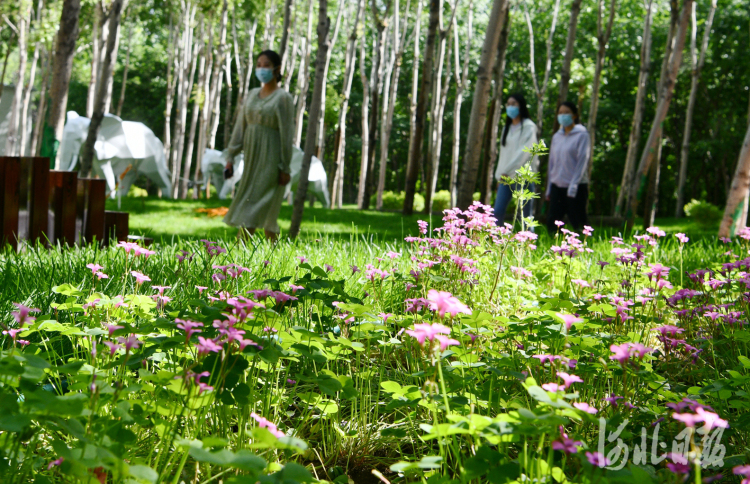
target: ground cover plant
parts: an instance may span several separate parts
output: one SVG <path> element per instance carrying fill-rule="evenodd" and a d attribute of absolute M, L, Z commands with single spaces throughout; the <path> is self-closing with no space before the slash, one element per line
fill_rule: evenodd
<path fill-rule="evenodd" d="M 468 211 L 446 210 L 442 224 L 418 223 L 416 234 L 393 244 L 320 237 L 269 245 L 257 238 L 244 245 L 228 240 L 181 241 L 145 247 L 126 242 L 105 250 L 94 246 L 68 250 L 28 249 L 21 254 L 2 253 L 0 294 L 3 334 L 0 362 L 0 481 L 5 482 L 194 482 L 198 483 L 313 482 L 708 482 L 724 475 L 726 483 L 750 478 L 748 462 L 750 367 L 748 320 L 748 232 L 735 240 L 690 240 L 684 234 L 668 235 L 657 227 L 631 238 L 599 237 L 589 227 L 578 235 L 561 226 L 552 239 L 495 225 L 490 208 L 475 203 Z"/>

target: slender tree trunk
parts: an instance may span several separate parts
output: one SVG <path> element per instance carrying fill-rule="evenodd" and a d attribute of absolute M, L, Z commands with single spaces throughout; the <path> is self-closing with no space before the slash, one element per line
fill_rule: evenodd
<path fill-rule="evenodd" d="M 432 86 L 432 75 L 435 46 L 438 31 L 440 10 L 442 6 L 442 0 L 430 0 L 430 15 L 423 62 L 422 67 L 423 74 L 418 94 L 414 117 L 414 128 L 413 135 L 410 140 L 409 151 L 406 173 L 405 195 L 403 211 L 404 215 L 409 215 L 413 213 L 417 179 L 419 175 L 419 168 L 422 162 L 424 134 L 427 111 L 427 106 Z M 488 37 L 493 35 L 488 26 Z"/>
<path fill-rule="evenodd" d="M 23 154 L 23 147 L 21 144 L 21 133 L 19 133 L 22 125 L 21 120 L 23 113 L 23 103 L 24 83 L 26 74 L 27 56 L 28 29 L 31 7 L 24 2 L 21 2 L 21 10 L 19 14 L 17 25 L 18 35 L 18 48 L 19 52 L 18 77 L 15 88 L 7 134 L 5 153 L 9 156 L 17 156 Z"/>
<path fill-rule="evenodd" d="M 610 0 L 609 14 L 606 29 L 602 28 L 602 9 L 605 0 L 597 0 L 598 7 L 597 16 L 597 38 L 598 46 L 596 59 L 591 101 L 591 106 L 589 111 L 588 126 L 587 126 L 590 138 L 588 166 L 589 180 L 593 169 L 593 158 L 596 136 L 596 124 L 599 102 L 599 93 L 601 85 L 601 74 L 603 69 L 607 45 L 611 36 L 617 0 Z"/>
<path fill-rule="evenodd" d="M 331 197 L 332 207 L 341 208 L 342 204 L 342 195 L 344 168 L 345 162 L 344 158 L 345 148 L 346 117 L 348 112 L 348 107 L 356 62 L 358 31 L 360 19 L 364 10 L 365 0 L 357 0 L 357 9 L 347 42 L 345 56 L 344 79 L 344 85 L 341 106 L 340 106 L 335 138 L 336 142 L 333 155 L 334 165 L 334 174 L 331 189 Z"/>
<path fill-rule="evenodd" d="M 328 72 L 333 51 L 336 44 L 343 15 L 345 3 L 340 2 L 331 41 L 330 49 L 328 50 L 325 62 L 324 75 L 324 84 L 322 90 L 322 96 L 321 103 L 323 107 L 320 112 L 320 118 L 318 124 L 318 130 L 316 142 L 315 154 L 321 161 L 324 160 L 325 138 L 325 114 L 326 98 L 327 80 Z"/>
<path fill-rule="evenodd" d="M 121 35 L 121 28 L 113 29 L 110 24 L 109 34 L 114 35 L 115 39 L 113 54 L 112 54 L 115 61 L 108 77 L 100 77 L 98 82 L 106 82 L 106 92 L 104 113 L 110 113 L 114 82 L 115 66 L 116 66 L 119 50 L 119 46 Z M 125 5 L 127 5 L 127 0 L 123 0 L 123 12 L 125 12 Z"/>
<path fill-rule="evenodd" d="M 561 70 L 561 76 L 559 87 L 559 92 L 556 111 L 562 103 L 567 100 L 569 89 L 571 65 L 575 50 L 575 44 L 578 18 L 581 8 L 582 0 L 572 0 L 570 11 L 570 18 L 568 30 L 568 36 L 566 41 L 565 54 Z M 559 124 L 555 118 L 553 125 L 553 134 L 559 129 Z"/>
<path fill-rule="evenodd" d="M 91 65 L 87 95 L 86 112 L 86 117 L 90 119 L 93 113 L 95 98 L 97 84 L 100 68 L 100 60 L 101 56 L 100 52 L 102 44 L 100 38 L 101 35 L 99 31 L 103 24 L 103 13 L 101 0 L 95 2 L 94 11 L 94 20 L 92 26 L 92 52 Z"/>
<path fill-rule="evenodd" d="M 309 89 L 309 74 L 310 60 L 312 49 L 312 30 L 313 4 L 312 0 L 308 0 L 308 21 L 307 36 L 303 43 L 303 51 L 297 84 L 298 93 L 296 101 L 295 134 L 295 146 L 299 146 L 301 142 L 307 94 Z"/>
<path fill-rule="evenodd" d="M 461 128 L 461 109 L 463 102 L 464 93 L 468 80 L 468 71 L 473 35 L 473 1 L 469 7 L 466 34 L 466 41 L 463 58 L 463 65 L 459 64 L 459 33 L 455 24 L 454 48 L 456 73 L 456 89 L 454 105 L 453 120 L 452 158 L 450 180 L 451 207 L 455 207 L 457 202 L 457 183 L 459 163 Z M 461 69 L 459 74 L 459 65 Z"/>
<path fill-rule="evenodd" d="M 19 154 L 30 156 L 33 151 L 29 151 L 30 147 L 28 132 L 28 121 L 30 118 L 29 108 L 31 99 L 31 92 L 34 86 L 36 78 L 37 65 L 39 61 L 40 52 L 42 48 L 41 43 L 37 42 L 35 46 L 34 53 L 32 59 L 29 77 L 24 90 L 23 101 L 20 120 L 20 138 Z M 40 4 L 38 10 L 41 15 L 42 7 Z"/>
<path fill-rule="evenodd" d="M 485 166 L 485 184 L 482 188 L 482 202 L 487 205 L 491 205 L 492 192 L 492 184 L 494 176 L 494 170 L 498 155 L 498 141 L 499 127 L 502 119 L 503 107 L 503 102 L 502 95 L 507 46 L 508 42 L 511 18 L 509 10 L 510 4 L 506 2 L 505 22 L 500 37 L 497 53 L 498 57 L 495 64 L 494 75 L 495 88 L 492 102 L 494 109 L 490 111 L 491 115 L 489 127 L 489 145 L 488 149 L 487 162 Z"/>
<path fill-rule="evenodd" d="M 472 110 L 466 140 L 466 147 L 463 162 L 462 174 L 457 195 L 457 206 L 462 209 L 468 208 L 472 204 L 473 192 L 476 185 L 482 137 L 486 123 L 487 101 L 490 95 L 491 85 L 491 76 L 497 57 L 497 50 L 503 25 L 505 21 L 504 15 L 507 11 L 506 4 L 508 0 L 494 0 L 492 10 L 490 14 L 479 65 L 476 76 L 476 85 L 472 105 Z"/>
<path fill-rule="evenodd" d="M 191 122 L 190 126 L 184 163 L 184 176 L 180 181 L 179 197 L 185 199 L 188 194 L 188 185 L 191 172 L 191 168 L 197 128 L 199 121 L 199 115 L 201 111 L 201 96 L 199 95 L 194 98 L 193 103 Z M 200 55 L 204 47 L 203 44 L 203 25 L 201 24 L 199 32 L 199 37 L 197 49 L 199 53 L 198 63 L 198 80 L 196 92 L 201 93 L 205 91 L 206 75 L 206 59 L 205 55 Z"/>
<path fill-rule="evenodd" d="M 175 146 L 173 154 L 172 171 L 172 198 L 176 197 L 182 170 L 182 165 L 185 143 L 185 136 L 188 105 L 191 93 L 195 67 L 194 59 L 197 55 L 197 46 L 193 46 L 194 32 L 193 22 L 196 14 L 196 6 L 190 2 L 184 4 L 183 36 L 182 45 L 180 51 L 179 71 L 177 81 L 178 85 L 177 92 L 177 104 L 175 114 L 175 131 L 174 138 Z"/>
<path fill-rule="evenodd" d="M 372 91 L 370 88 L 366 70 L 365 58 L 366 42 L 364 37 L 360 47 L 360 63 L 359 68 L 361 80 L 363 88 L 362 96 L 361 131 L 361 156 L 360 171 L 358 189 L 357 205 L 360 210 L 364 208 L 365 204 L 364 200 L 366 192 L 366 187 L 368 171 L 370 133 L 369 126 L 369 117 L 370 95 Z"/>
<path fill-rule="evenodd" d="M 317 126 L 321 106 L 325 61 L 331 42 L 329 34 L 330 26 L 330 20 L 327 16 L 327 0 L 319 0 L 318 21 L 317 31 L 318 35 L 318 48 L 316 62 L 316 72 L 313 96 L 311 104 L 304 152 L 297 190 L 295 196 L 290 231 L 290 236 L 295 239 L 299 233 L 304 210 L 304 204 L 307 194 L 309 172 L 316 140 Z"/>
<path fill-rule="evenodd" d="M 124 102 L 127 83 L 127 79 L 130 61 L 131 49 L 132 23 L 128 30 L 127 41 L 127 46 L 126 59 L 123 71 L 122 83 L 116 113 L 117 117 L 121 117 L 122 109 Z"/>
<path fill-rule="evenodd" d="M 94 110 L 89 127 L 88 134 L 81 153 L 81 162 L 80 173 L 82 177 L 88 177 L 91 172 L 94 155 L 94 145 L 97 139 L 99 129 L 105 113 L 105 109 L 107 90 L 107 82 L 99 82 L 94 105 Z M 114 54 L 121 13 L 124 0 L 113 0 L 110 8 L 109 17 L 110 32 L 107 43 L 101 78 L 103 80 L 110 78 L 116 61 Z"/>
<path fill-rule="evenodd" d="M 218 51 L 214 58 L 214 63 L 212 72 L 211 89 L 209 100 L 212 111 L 211 112 L 210 134 L 208 144 L 209 148 L 214 149 L 216 135 L 220 118 L 221 96 L 224 70 L 223 69 L 225 55 L 227 50 L 226 43 L 226 39 L 228 20 L 228 1 L 224 0 L 222 10 L 220 27 Z"/>
<path fill-rule="evenodd" d="M 692 9 L 693 0 L 683 0 L 683 5 L 680 13 L 679 28 L 675 36 L 675 46 L 671 53 L 668 69 L 660 90 L 656 113 L 638 168 L 635 182 L 631 188 L 628 205 L 627 224 L 628 230 L 632 229 L 639 202 L 639 194 L 646 182 L 647 175 L 651 164 L 655 159 L 662 128 L 662 124 L 667 114 L 673 96 L 677 75 L 681 64 L 686 34 Z M 647 221 L 649 217 L 644 216 L 644 221 Z M 673 9 L 676 3 L 674 2 Z"/>
<path fill-rule="evenodd" d="M 529 47 L 530 51 L 530 61 L 529 65 L 537 101 L 537 139 L 542 139 L 544 98 L 547 90 L 551 65 L 551 54 L 552 42 L 558 17 L 559 11 L 560 0 L 556 0 L 555 3 L 549 35 L 546 44 L 546 59 L 543 77 L 543 81 L 540 87 L 537 79 L 535 63 L 534 44 L 534 37 L 533 28 L 527 5 L 524 2 L 524 12 L 529 32 L 530 43 Z"/>
<path fill-rule="evenodd" d="M 254 20 L 252 26 L 248 31 L 249 43 L 246 69 L 240 74 L 238 74 L 238 79 L 241 84 L 241 90 L 238 96 L 237 104 L 238 108 L 234 112 L 230 129 L 233 127 L 238 115 L 242 110 L 241 108 L 244 104 L 249 89 L 251 77 L 254 70 L 254 54 L 255 36 L 257 29 L 257 20 Z M 198 165 L 195 170 L 200 170 L 200 166 Z M 225 141 L 226 145 L 228 142 L 228 137 Z M 236 64 L 240 65 L 239 59 Z"/>
<path fill-rule="evenodd" d="M 177 41 L 177 37 L 172 24 L 172 19 L 170 15 L 169 33 L 167 50 L 168 50 L 167 72 L 166 79 L 167 90 L 166 92 L 165 123 L 163 136 L 164 154 L 166 160 L 171 160 L 171 115 L 176 85 L 175 77 L 173 74 L 173 64 L 175 60 L 175 52 Z"/>
<path fill-rule="evenodd" d="M 648 81 L 651 65 L 651 46 L 652 42 L 651 27 L 653 10 L 652 5 L 652 0 L 647 0 L 640 56 L 640 67 L 637 94 L 625 163 L 621 184 L 615 207 L 615 215 L 619 216 L 628 191 L 632 183 L 636 158 L 641 138 L 641 132 Z"/>
<path fill-rule="evenodd" d="M 11 45 L 9 41 L 5 48 L 5 55 L 3 65 L 2 72 L 0 72 L 0 98 L 1 100 L 4 88 L 4 83 L 7 66 L 11 51 Z"/>
<path fill-rule="evenodd" d="M 693 115 L 697 93 L 697 89 L 701 72 L 704 64 L 707 47 L 717 4 L 717 0 L 712 0 L 708 16 L 704 28 L 704 33 L 701 46 L 700 55 L 698 56 L 696 50 L 697 25 L 696 12 L 696 5 L 694 2 L 691 20 L 692 27 L 691 32 L 691 54 L 692 66 L 691 87 L 686 115 L 685 125 L 681 150 L 679 175 L 677 193 L 677 203 L 675 213 L 675 218 L 680 218 L 684 216 L 684 192 L 689 156 L 689 146 Z"/>
<path fill-rule="evenodd" d="M 78 24 L 81 5 L 79 0 L 63 0 L 60 21 L 60 25 L 58 30 L 55 51 L 55 60 L 53 66 L 52 82 L 50 90 L 50 125 L 56 140 L 61 140 L 64 124 L 67 104 L 68 90 L 72 69 L 72 65 L 76 42 L 79 30 Z M 55 168 L 60 169 L 59 155 L 55 157 Z"/>
<path fill-rule="evenodd" d="M 51 50 L 46 57 L 43 69 L 42 78 L 39 95 L 39 104 L 37 108 L 34 126 L 32 135 L 30 153 L 31 156 L 39 156 L 41 145 L 41 138 L 44 125 L 47 108 L 47 94 L 51 72 L 53 54 Z"/>
<path fill-rule="evenodd" d="M 390 73 L 384 89 L 383 112 L 383 118 L 381 122 L 380 151 L 380 167 L 376 200 L 376 210 L 382 210 L 382 200 L 385 187 L 386 169 L 389 156 L 388 150 L 393 123 L 393 119 L 395 108 L 395 101 L 406 40 L 407 29 L 409 20 L 410 0 L 407 0 L 402 30 L 399 39 L 399 0 L 396 0 L 394 10 L 393 41 L 391 58 L 385 73 Z"/>
<path fill-rule="evenodd" d="M 284 7 L 284 15 L 282 31 L 282 36 L 279 50 L 279 54 L 282 58 L 282 65 L 284 64 L 287 54 L 287 46 L 289 37 L 291 21 L 292 10 L 293 4 L 293 0 L 285 0 Z"/>
<path fill-rule="evenodd" d="M 749 123 L 742 147 L 733 179 L 731 188 L 728 195 L 724 213 L 718 233 L 719 237 L 733 237 L 740 231 L 745 228 L 748 215 L 748 194 L 750 191 L 750 123 Z"/>
<path fill-rule="evenodd" d="M 205 178 L 208 174 L 203 174 L 201 170 L 202 158 L 208 143 L 207 139 L 208 137 L 207 132 L 210 119 L 210 82 L 214 66 L 212 62 L 213 50 L 213 39 L 210 26 L 209 29 L 209 38 L 208 47 L 205 51 L 202 61 L 205 63 L 206 69 L 204 85 L 200 92 L 202 99 L 198 140 L 196 170 L 196 179 L 203 179 L 205 183 L 207 197 L 210 192 L 209 181 Z M 197 186 L 193 193 L 193 198 L 198 200 L 199 192 Z M 198 177 L 198 173 L 202 174 L 200 178 Z"/>

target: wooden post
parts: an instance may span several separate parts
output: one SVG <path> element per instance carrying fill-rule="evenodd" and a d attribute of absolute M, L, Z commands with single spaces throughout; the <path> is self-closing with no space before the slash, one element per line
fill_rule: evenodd
<path fill-rule="evenodd" d="M 113 238 L 116 241 L 128 241 L 129 223 L 129 214 L 126 212 L 105 211 L 105 240 L 104 238 L 105 244 L 110 244 Z"/>
<path fill-rule="evenodd" d="M 99 179 L 86 179 L 78 179 L 77 192 L 77 224 L 80 224 L 79 244 L 85 243 L 100 242 L 104 240 L 105 236 L 105 211 L 106 189 L 106 181 Z"/>
<path fill-rule="evenodd" d="M 29 190 L 26 198 L 28 213 L 28 229 L 26 233 L 28 239 L 30 243 L 40 239 L 45 244 L 48 237 L 48 212 L 50 192 L 50 159 L 47 157 L 26 157 L 21 159 L 21 164 L 27 167 L 29 176 L 28 181 Z"/>
<path fill-rule="evenodd" d="M 49 200 L 54 214 L 53 241 L 56 243 L 66 244 L 70 246 L 74 245 L 76 241 L 77 177 L 77 172 L 57 171 L 50 171 L 49 177 L 50 191 L 50 195 Z"/>
<path fill-rule="evenodd" d="M 19 214 L 19 194 L 20 158 L 0 157 L 0 190 L 2 190 L 0 197 L 0 243 L 3 247 L 8 243 L 14 251 L 17 250 Z"/>

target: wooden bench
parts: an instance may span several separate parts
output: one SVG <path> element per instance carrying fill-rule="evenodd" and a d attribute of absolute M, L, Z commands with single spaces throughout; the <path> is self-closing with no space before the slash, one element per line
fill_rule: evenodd
<path fill-rule="evenodd" d="M 8 244 L 17 251 L 19 240 L 26 240 L 30 243 L 72 245 L 89 243 L 95 241 L 107 243 L 113 238 L 120 242 L 128 239 L 129 217 L 126 212 L 109 212 L 105 210 L 106 194 L 106 180 L 79 178 L 76 172 L 50 170 L 49 158 L 33 157 L 0 157 L 0 248 Z"/>

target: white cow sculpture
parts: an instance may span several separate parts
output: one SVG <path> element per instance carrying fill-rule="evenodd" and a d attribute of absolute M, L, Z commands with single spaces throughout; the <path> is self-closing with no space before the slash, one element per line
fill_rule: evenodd
<path fill-rule="evenodd" d="M 161 189 L 164 197 L 171 198 L 172 187 L 171 174 L 167 166 L 162 143 L 144 123 L 125 121 L 111 114 L 105 114 L 95 146 L 95 157 L 93 165 L 93 173 L 106 179 L 111 197 L 115 199 L 115 191 L 121 196 L 127 195 L 130 187 L 139 174 L 144 174 Z M 77 167 L 81 150 L 88 134 L 90 119 L 69 110 L 60 148 L 60 166 L 62 170 L 73 171 Z"/>
<path fill-rule="evenodd" d="M 233 178 L 224 181 L 223 173 L 226 162 L 222 151 L 206 149 L 202 159 L 202 170 L 204 174 L 210 174 L 210 182 L 213 183 L 219 193 L 219 198 L 224 199 L 230 195 L 236 183 L 240 181 L 244 168 L 244 154 L 239 154 L 235 159 Z M 326 207 L 330 207 L 330 196 L 328 190 L 327 176 L 322 163 L 318 158 L 313 156 L 310 167 L 308 193 L 312 194 Z M 291 170 L 291 182 L 287 187 L 285 197 L 294 192 L 298 183 L 304 152 L 297 147 L 294 147 L 290 166 Z"/>

